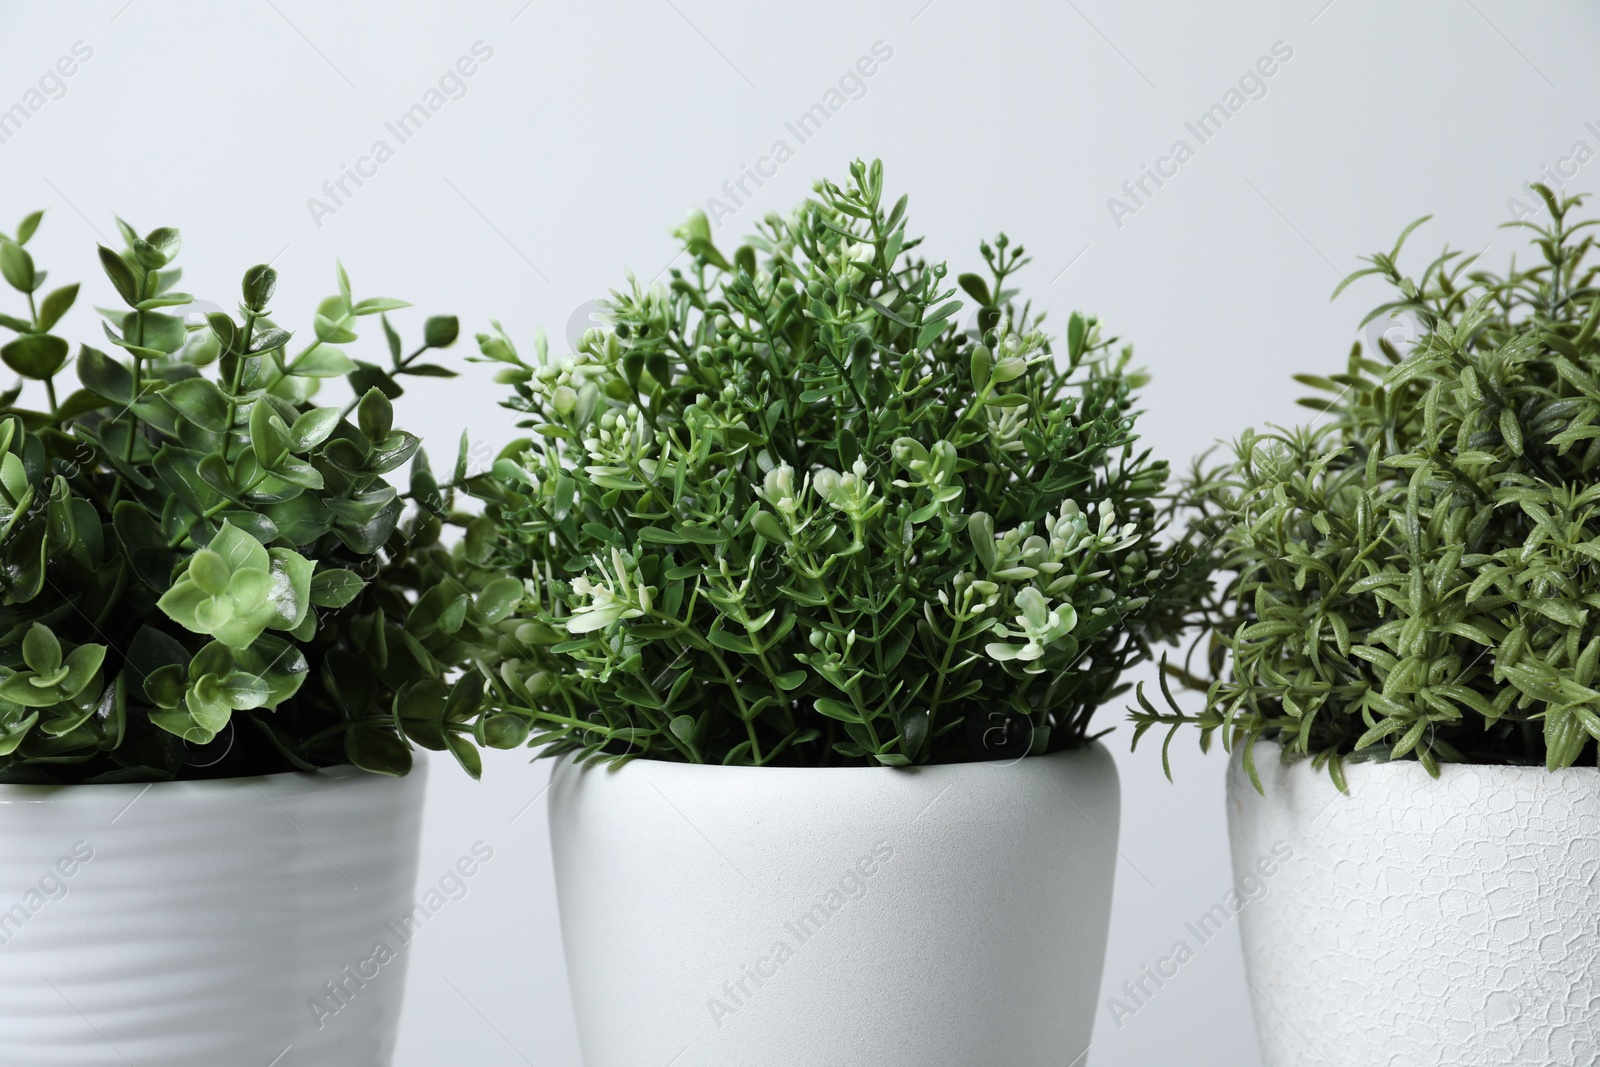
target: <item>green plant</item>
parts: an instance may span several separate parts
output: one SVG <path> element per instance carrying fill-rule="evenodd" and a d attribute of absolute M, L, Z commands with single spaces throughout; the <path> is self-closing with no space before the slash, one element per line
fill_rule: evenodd
<path fill-rule="evenodd" d="M 1247 767 L 1257 738 L 1277 740 L 1288 758 L 1314 757 L 1343 789 L 1343 760 L 1414 758 L 1436 776 L 1441 761 L 1571 766 L 1600 735 L 1600 360 L 1600 272 L 1584 264 L 1596 220 L 1570 221 L 1581 200 L 1541 190 L 1551 219 L 1509 224 L 1532 231 L 1534 263 L 1498 276 L 1447 249 L 1412 280 L 1396 264 L 1407 235 L 1339 286 L 1374 273 L 1398 292 L 1368 316 L 1413 315 L 1421 335 L 1408 353 L 1382 339 L 1380 361 L 1353 350 L 1345 374 L 1295 377 L 1333 397 L 1305 401 L 1327 420 L 1318 425 L 1243 435 L 1230 462 L 1190 478 L 1180 495 L 1193 514 L 1187 544 L 1219 569 L 1236 573 L 1208 604 L 1208 678 L 1175 669 L 1167 672 L 1207 692 L 1203 712 L 1158 712 L 1141 693 L 1135 740 L 1153 726 L 1199 725 L 1203 744 L 1218 730 L 1229 744 L 1242 737 Z"/>
<path fill-rule="evenodd" d="M 962 329 L 946 265 L 925 263 L 906 234 L 906 199 L 883 206 L 881 165 L 855 163 L 848 188 L 821 181 L 816 196 L 786 218 L 771 214 L 730 258 L 716 248 L 702 214 L 677 231 L 692 264 L 663 283 L 612 293 L 608 326 L 588 331 L 572 356 L 525 360 L 502 331 L 478 337 L 484 357 L 498 363 L 534 436 L 508 446 L 489 475 L 469 486 L 488 506 L 468 534 L 469 554 L 494 572 L 523 576 L 526 591 L 503 648 L 499 695 L 511 712 L 534 718 L 543 752 L 736 764 L 919 764 L 1051 751 L 1084 743 L 1091 711 L 1116 693 L 1119 674 L 1172 632 L 1190 596 L 1155 545 L 1157 505 L 1168 468 L 1134 449 L 1134 391 L 1143 381 L 1092 318 L 1070 317 L 1063 358 L 1008 280 L 1027 260 L 1003 237 L 980 247 L 991 278 L 962 274 L 958 284 L 978 305 L 974 327 Z"/>
<path fill-rule="evenodd" d="M 44 383 L 48 411 L 19 408 L 22 384 L 0 396 L 0 780 L 14 782 L 130 781 L 244 775 L 349 762 L 370 771 L 402 775 L 412 764 L 408 740 L 453 751 L 475 774 L 479 765 L 471 735 L 484 740 L 481 673 L 453 676 L 516 598 L 517 583 L 463 585 L 457 560 L 437 544 L 452 489 L 435 483 L 414 436 L 391 425 L 400 376 L 453 374 L 417 358 L 456 340 L 455 318 L 429 318 L 421 346 L 406 354 L 383 313 L 409 306 L 383 297 L 356 301 L 341 267 L 338 291 L 316 309 L 313 341 L 289 356 L 290 335 L 270 317 L 277 274 L 265 265 L 245 272 L 239 314 L 190 312 L 194 298 L 177 291 L 179 233 L 164 227 L 142 237 L 119 219 L 126 249 L 99 248 L 99 262 L 124 306 L 101 310 L 106 338 L 125 358 L 83 344 L 74 363 L 82 387 L 58 399 L 55 379 L 66 369 L 70 345 L 53 331 L 77 299 L 76 284 L 37 297 L 46 281 L 26 247 L 42 217 L 37 212 L 0 240 L 0 274 L 27 299 L 27 318 L 0 314 L 0 324 L 17 334 L 0 355 L 22 378 Z M 383 365 L 355 361 L 343 351 L 367 316 L 379 316 L 391 355 Z M 322 379 L 347 378 L 357 397 L 343 411 L 310 403 Z M 410 508 L 384 477 L 412 461 Z"/>

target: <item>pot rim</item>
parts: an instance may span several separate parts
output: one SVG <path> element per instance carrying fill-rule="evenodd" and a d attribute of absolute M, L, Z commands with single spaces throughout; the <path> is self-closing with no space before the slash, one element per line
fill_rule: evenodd
<path fill-rule="evenodd" d="M 408 775 L 397 777 L 368 772 L 349 764 L 330 766 L 311 771 L 292 770 L 262 775 L 142 782 L 47 784 L 20 784 L 0 783 L 0 803 L 56 803 L 88 796 L 142 795 L 149 792 L 168 797 L 181 797 L 185 794 L 210 795 L 254 789 L 270 796 L 292 795 L 304 792 L 360 787 L 367 781 L 401 783 L 412 777 L 426 783 L 428 761 L 417 759 Z"/>
<path fill-rule="evenodd" d="M 1441 779 L 1433 779 L 1430 775 L 1428 780 L 1437 786 L 1445 775 L 1467 771 L 1499 773 L 1545 778 L 1557 775 L 1577 773 L 1600 776 L 1600 767 L 1589 765 L 1576 765 L 1552 771 L 1542 765 L 1530 764 L 1441 762 Z M 1374 773 L 1402 774 L 1427 773 L 1418 760 L 1406 759 L 1388 761 L 1366 760 L 1352 762 L 1347 759 L 1343 766 L 1347 778 L 1353 773 L 1365 774 Z M 1280 763 L 1283 746 L 1277 741 L 1262 739 L 1255 743 L 1257 772 L 1264 774 L 1269 770 L 1281 766 L 1286 773 L 1304 764 L 1309 768 L 1311 756 L 1301 756 L 1286 765 Z M 1229 756 L 1229 764 L 1242 764 L 1243 744 L 1234 744 Z M 1262 750 L 1274 750 L 1266 762 L 1261 759 Z M 1327 780 L 1327 771 L 1323 769 L 1315 773 Z"/>
<path fill-rule="evenodd" d="M 742 773 L 773 777 L 784 774 L 791 777 L 826 775 L 845 776 L 890 773 L 911 778 L 946 774 L 967 773 L 967 769 L 986 768 L 1000 770 L 1035 761 L 1067 758 L 1099 752 L 1111 759 L 1110 750 L 1096 738 L 1083 745 L 1034 756 L 1025 756 L 1010 760 L 976 760 L 957 763 L 926 764 L 907 767 L 874 766 L 832 766 L 828 767 L 727 765 L 635 757 L 619 764 L 579 764 L 574 753 L 565 753 L 556 758 L 557 765 L 584 772 L 603 771 L 609 776 L 622 773 L 629 767 L 637 764 L 660 769 L 666 773 L 713 774 L 724 773 L 730 778 Z"/>

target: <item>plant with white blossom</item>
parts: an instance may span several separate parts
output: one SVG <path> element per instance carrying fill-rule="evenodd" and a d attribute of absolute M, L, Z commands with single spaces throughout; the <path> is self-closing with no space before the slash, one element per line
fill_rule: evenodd
<path fill-rule="evenodd" d="M 703 215 L 679 230 L 692 263 L 659 283 L 613 293 L 606 326 L 586 332 L 575 354 L 551 359 L 541 338 L 526 360 L 501 330 L 478 338 L 484 357 L 497 363 L 532 436 L 513 443 L 472 490 L 487 504 L 468 541 L 480 564 L 524 580 L 497 672 L 544 752 L 742 764 L 924 764 L 1046 752 L 1085 743 L 1090 714 L 1121 691 L 1120 674 L 1181 627 L 1198 583 L 1156 543 L 1167 467 L 1135 448 L 1133 392 L 1144 380 L 1093 318 L 1074 315 L 1055 336 L 1006 282 L 1027 260 L 1003 237 L 980 247 L 990 275 L 954 279 L 979 307 L 971 329 L 958 326 L 961 302 L 944 266 L 919 259 L 905 230 L 906 200 L 883 206 L 880 166 L 855 164 L 848 188 L 819 182 L 816 198 L 785 218 L 772 214 L 731 257 L 715 247 Z"/>

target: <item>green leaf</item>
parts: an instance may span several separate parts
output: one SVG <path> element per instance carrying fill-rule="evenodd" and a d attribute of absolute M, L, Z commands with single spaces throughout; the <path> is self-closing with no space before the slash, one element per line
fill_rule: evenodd
<path fill-rule="evenodd" d="M 673 530 L 687 541 L 691 543 L 710 545 L 717 545 L 722 543 L 726 537 L 720 529 L 713 529 L 681 522 L 674 525 Z"/>
<path fill-rule="evenodd" d="M 314 564 L 299 553 L 286 548 L 271 548 L 267 551 L 271 559 L 271 573 L 273 578 L 272 619 L 266 624 L 273 629 L 292 630 L 303 621 L 309 608 Z"/>
<path fill-rule="evenodd" d="M 405 776 L 413 766 L 410 747 L 387 726 L 358 721 L 345 731 L 344 742 L 345 755 L 353 765 L 368 772 L 395 777 Z"/>
<path fill-rule="evenodd" d="M 825 716 L 847 723 L 858 723 L 862 721 L 859 715 L 851 708 L 833 699 L 824 697 L 815 699 L 814 704 L 816 711 Z"/>
<path fill-rule="evenodd" d="M 387 298 L 369 298 L 356 303 L 352 310 L 354 315 L 363 316 L 407 308 L 411 306 L 408 302 Z"/>
<path fill-rule="evenodd" d="M 970 273 L 961 273 L 956 280 L 962 289 L 972 296 L 977 303 L 983 306 L 992 306 L 992 302 L 986 282 L 978 275 Z"/>
<path fill-rule="evenodd" d="M 690 544 L 689 539 L 674 530 L 651 526 L 645 526 L 633 531 L 639 540 L 646 543 L 665 544 Z"/>
<path fill-rule="evenodd" d="M 1087 334 L 1087 323 L 1081 314 L 1074 312 L 1069 317 L 1066 337 L 1069 357 L 1075 361 L 1082 356 L 1085 350 L 1085 342 Z"/>
<path fill-rule="evenodd" d="M 993 522 L 989 515 L 983 512 L 975 512 L 970 516 L 967 526 L 967 534 L 985 574 L 992 573 L 995 569 L 997 561 Z"/>
<path fill-rule="evenodd" d="M 167 589 L 175 553 L 168 548 L 159 528 L 143 506 L 130 500 L 122 500 L 113 510 L 113 525 L 118 541 L 136 576 L 149 587 L 158 591 Z"/>
<path fill-rule="evenodd" d="M 445 733 L 445 739 L 449 750 L 469 776 L 475 780 L 480 780 L 482 776 L 481 755 L 476 747 L 469 741 L 455 733 Z"/>
<path fill-rule="evenodd" d="M 147 311 L 166 307 L 183 306 L 193 303 L 194 299 L 190 294 L 179 292 L 173 292 L 151 297 L 147 297 L 135 305 L 136 310 Z"/>
<path fill-rule="evenodd" d="M 289 331 L 275 327 L 269 327 L 252 336 L 248 349 L 249 354 L 258 354 L 282 348 L 292 338 Z M 295 373 L 302 373 L 297 366 Z"/>
<path fill-rule="evenodd" d="M 30 213 L 19 224 L 16 235 L 16 243 L 20 245 L 26 245 L 35 233 L 42 219 L 44 212 L 41 210 Z"/>
<path fill-rule="evenodd" d="M 84 345 L 80 349 L 76 364 L 80 381 L 89 391 L 114 403 L 126 406 L 133 401 L 133 375 L 128 369 L 99 350 Z"/>
<path fill-rule="evenodd" d="M 276 271 L 267 264 L 252 266 L 244 275 L 241 288 L 245 306 L 257 314 L 264 313 L 275 292 L 277 281 Z"/>
<path fill-rule="evenodd" d="M 392 400 L 400 397 L 405 390 L 383 369 L 368 363 L 356 360 L 354 368 L 347 372 L 351 388 L 358 394 L 363 394 L 370 389 L 377 388 Z"/>
<path fill-rule="evenodd" d="M 694 718 L 688 715 L 678 715 L 671 720 L 669 727 L 674 736 L 685 744 L 691 745 L 695 743 L 696 724 Z"/>
<path fill-rule="evenodd" d="M 358 425 L 363 434 L 371 441 L 378 442 L 387 438 L 392 431 L 393 410 L 388 398 L 380 391 L 375 388 L 367 391 L 361 398 L 357 406 Z"/>
<path fill-rule="evenodd" d="M 59 643 L 51 628 L 35 621 L 23 637 L 22 649 L 24 661 L 30 669 L 41 675 L 54 675 L 62 664 L 62 651 Z"/>
<path fill-rule="evenodd" d="M 170 262 L 177 256 L 181 247 L 181 239 L 179 231 L 175 228 L 169 227 L 160 227 L 149 232 L 144 239 L 145 243 L 160 254 L 164 261 Z"/>
<path fill-rule="evenodd" d="M 459 320 L 454 316 L 435 316 L 427 319 L 424 326 L 424 342 L 427 347 L 436 349 L 449 347 L 454 344 L 459 335 Z"/>
<path fill-rule="evenodd" d="M 506 576 L 490 580 L 476 596 L 476 606 L 487 622 L 492 625 L 500 622 L 510 615 L 522 598 L 524 592 L 522 583 L 517 579 Z"/>
<path fill-rule="evenodd" d="M 379 442 L 374 442 L 374 447 L 367 457 L 366 470 L 373 474 L 384 474 L 399 468 L 412 459 L 421 445 L 420 439 L 403 431 L 396 431 Z"/>
<path fill-rule="evenodd" d="M 776 676 L 775 681 L 784 691 L 792 691 L 800 687 L 805 681 L 808 676 L 806 670 L 796 670 Z"/>
<path fill-rule="evenodd" d="M 507 713 L 497 713 L 485 717 L 482 724 L 483 741 L 487 746 L 495 749 L 506 750 L 517 748 L 526 742 L 530 732 L 528 723 L 520 716 Z"/>
<path fill-rule="evenodd" d="M 268 687 L 268 696 L 261 706 L 270 711 L 295 695 L 309 672 L 308 664 L 300 649 L 275 635 L 263 634 L 246 648 L 231 650 L 234 666 L 262 679 Z"/>
<path fill-rule="evenodd" d="M 969 368 L 973 383 L 973 387 L 980 392 L 989 385 L 993 364 L 993 359 L 990 351 L 985 345 L 975 345 L 969 357 Z"/>
<path fill-rule="evenodd" d="M 426 363 L 410 363 L 405 366 L 403 373 L 413 376 L 441 378 L 454 378 L 459 376 L 458 372 L 436 364 Z"/>
<path fill-rule="evenodd" d="M 296 453 L 304 454 L 319 446 L 329 437 L 340 421 L 340 413 L 334 408 L 312 408 L 301 413 L 289 429 L 290 450 Z"/>
<path fill-rule="evenodd" d="M 258 461 L 269 470 L 275 467 L 288 452 L 290 443 L 289 430 L 268 400 L 263 397 L 252 406 L 249 421 L 251 443 Z"/>
<path fill-rule="evenodd" d="M 725 630 L 713 629 L 706 636 L 711 643 L 725 650 L 746 655 L 755 655 L 757 650 L 749 638 L 737 635 Z"/>
<path fill-rule="evenodd" d="M 168 353 L 164 350 L 134 343 L 116 332 L 108 324 L 102 324 L 102 329 L 105 336 L 113 345 L 124 349 L 139 359 L 148 360 L 159 360 L 165 357 Z"/>
<path fill-rule="evenodd" d="M 67 695 L 57 686 L 43 686 L 35 685 L 36 676 L 31 672 L 22 672 L 0 680 L 0 699 L 23 708 L 49 708 L 67 699 Z"/>
<path fill-rule="evenodd" d="M 151 723 L 163 730 L 191 744 L 201 745 L 210 743 L 216 736 L 214 731 L 208 730 L 197 723 L 186 707 L 168 711 L 152 711 L 148 717 Z"/>
<path fill-rule="evenodd" d="M 264 679 L 256 675 L 240 671 L 233 671 L 221 678 L 221 695 L 231 709 L 235 711 L 251 710 L 263 706 L 271 697 L 270 691 Z"/>
<path fill-rule="evenodd" d="M 31 256 L 20 244 L 0 239 L 0 275 L 17 291 L 31 294 L 37 287 L 34 264 Z"/>
<path fill-rule="evenodd" d="M 49 331 L 66 313 L 75 303 L 79 290 L 79 283 L 73 283 L 50 292 L 40 304 L 38 328 L 42 331 Z"/>
<path fill-rule="evenodd" d="M 178 709 L 185 695 L 185 669 L 180 663 L 170 663 L 145 673 L 141 686 L 147 698 L 158 707 L 168 710 Z"/>
<path fill-rule="evenodd" d="M 166 387 L 161 394 L 179 413 L 201 428 L 214 433 L 221 433 L 230 429 L 230 412 L 227 400 L 220 389 L 210 380 L 196 377 L 181 380 Z"/>
<path fill-rule="evenodd" d="M 1507 446 L 1514 455 L 1521 455 L 1523 450 L 1523 439 L 1521 427 L 1514 413 L 1508 409 L 1500 411 L 1499 425 Z"/>
<path fill-rule="evenodd" d="M 320 342 L 335 344 L 345 344 L 356 341 L 359 337 L 354 332 L 329 318 L 325 315 L 319 314 L 314 319 L 315 334 Z"/>
<path fill-rule="evenodd" d="M 52 377 L 63 367 L 69 352 L 68 343 L 62 338 L 47 334 L 23 334 L 0 348 L 0 357 L 8 367 L 23 377 L 35 380 L 44 380 Z"/>
<path fill-rule="evenodd" d="M 34 710 L 18 721 L 7 725 L 0 725 L 0 756 L 11 756 L 26 738 L 30 730 L 39 722 L 40 713 Z"/>
<path fill-rule="evenodd" d="M 448 634 L 455 634 L 460 630 L 465 620 L 467 609 L 470 603 L 470 598 L 464 594 L 454 598 L 439 614 L 436 621 L 439 630 Z"/>
<path fill-rule="evenodd" d="M 140 283 L 131 266 L 117 253 L 102 245 L 98 247 L 98 253 L 103 269 L 121 298 L 130 306 L 135 305 L 141 297 Z"/>
<path fill-rule="evenodd" d="M 206 316 L 208 325 L 217 339 L 222 351 L 237 353 L 237 347 L 240 342 L 240 332 L 237 326 L 227 314 L 219 311 L 210 313 Z"/>
<path fill-rule="evenodd" d="M 917 343 L 917 348 L 922 349 L 929 347 L 949 326 L 948 320 L 938 319 L 922 326 L 918 334 Z"/>
<path fill-rule="evenodd" d="M 311 579 L 309 589 L 310 604 L 323 607 L 336 608 L 344 607 L 357 597 L 366 584 L 356 572 L 347 569 L 336 568 L 318 570 Z"/>
<path fill-rule="evenodd" d="M 751 519 L 752 526 L 757 533 L 767 540 L 776 544 L 783 545 L 788 543 L 789 539 L 788 535 L 776 517 L 767 511 L 758 511 Z"/>

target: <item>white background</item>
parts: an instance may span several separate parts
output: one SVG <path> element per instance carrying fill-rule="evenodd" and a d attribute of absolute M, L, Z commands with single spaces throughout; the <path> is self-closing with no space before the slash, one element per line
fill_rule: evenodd
<path fill-rule="evenodd" d="M 1600 12 L 1591 4 L 1499 0 L 976 3 L 971 0 L 742 4 L 719 0 L 366 2 L 101 0 L 58 4 L 0 2 L 0 111 L 18 102 L 80 40 L 94 55 L 0 147 L 0 230 L 37 206 L 49 212 L 33 251 L 57 279 L 89 283 L 65 331 L 90 338 L 90 304 L 113 299 L 94 264 L 93 241 L 114 241 L 114 211 L 140 227 L 181 226 L 188 291 L 231 306 L 243 268 L 269 258 L 280 268 L 279 319 L 303 329 L 341 257 L 361 295 L 408 297 L 419 307 L 396 318 L 416 333 L 424 314 L 453 310 L 472 331 L 495 315 L 524 343 L 542 325 L 561 348 L 573 310 L 634 272 L 652 278 L 675 254 L 667 230 L 784 139 L 796 156 L 718 231 L 726 248 L 755 213 L 789 208 L 820 174 L 842 179 L 849 159 L 881 155 L 931 253 L 973 270 L 977 240 L 1004 228 L 1036 256 L 1021 280 L 1041 306 L 1098 312 L 1154 372 L 1144 427 L 1148 442 L 1176 464 L 1249 424 L 1297 418 L 1290 372 L 1339 368 L 1376 288 L 1328 301 L 1335 281 L 1419 214 L 1437 215 L 1414 242 L 1418 258 L 1449 241 L 1503 265 L 1513 238 L 1496 230 L 1523 186 L 1582 142 L 1600 151 Z M 429 883 L 479 839 L 496 855 L 413 945 L 399 1065 L 577 1065 L 555 910 L 541 793 L 548 769 L 518 752 L 493 757 L 481 786 L 435 763 L 420 876 Z M 1229 888 L 1221 759 L 1175 744 L 1176 785 L 1164 782 L 1154 746 L 1130 756 L 1120 706 L 1100 713 L 1123 774 L 1123 840 L 1103 998 L 1160 956 Z M 1236 934 L 1230 929 L 1118 1028 L 1102 1003 L 1090 1063 L 1112 1065 L 1257 1063 Z M 463 345 L 451 354 L 463 377 L 412 391 L 398 417 L 447 458 L 463 426 L 485 458 L 511 433 L 497 390 Z M 1170 147 L 1254 62 L 1280 40 L 1294 50 L 1255 98 L 1118 227 L 1106 202 Z M 894 54 L 807 144 L 784 129 L 879 40 Z M 405 145 L 385 129 L 479 41 L 493 55 Z M 315 219 L 307 203 L 383 138 L 396 152 L 333 213 Z M 1569 187 L 1600 188 L 1600 163 L 1588 163 Z"/>

